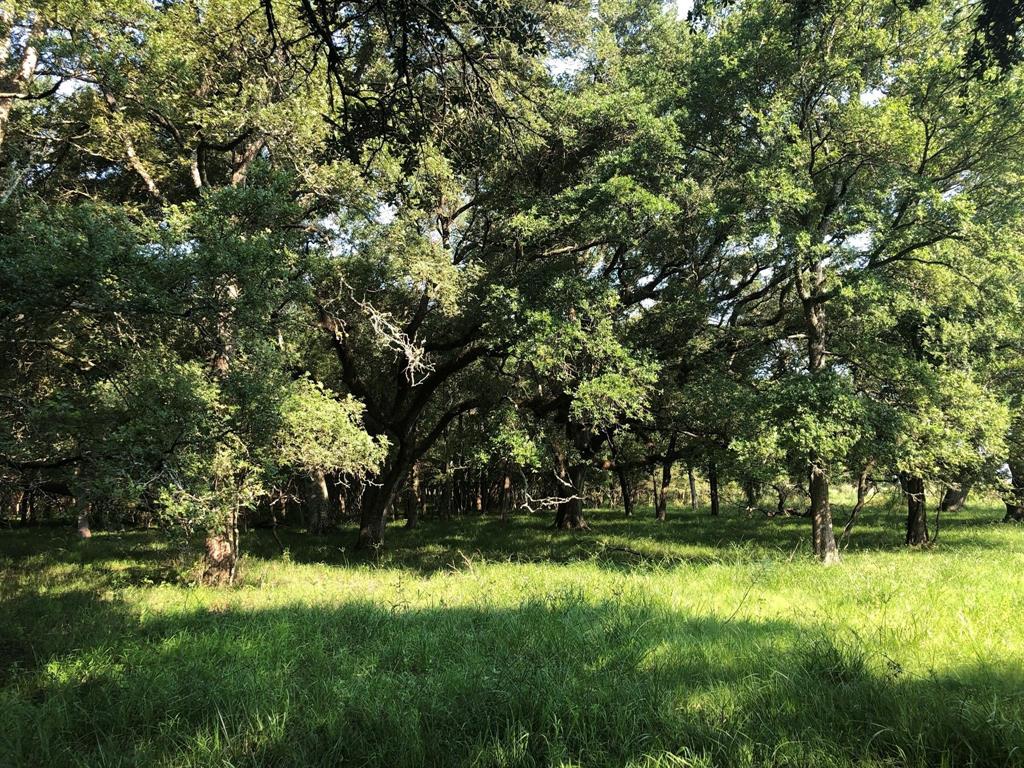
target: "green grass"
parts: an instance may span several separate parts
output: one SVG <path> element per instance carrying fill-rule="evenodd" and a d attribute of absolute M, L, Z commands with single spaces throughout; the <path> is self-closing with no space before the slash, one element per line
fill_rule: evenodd
<path fill-rule="evenodd" d="M 808 521 L 751 519 L 732 513 L 716 519 L 678 511 L 662 526 L 644 516 L 628 521 L 611 512 L 591 512 L 589 533 L 555 533 L 539 518 L 520 518 L 506 525 L 489 518 L 424 523 L 420 531 L 389 530 L 388 548 L 378 562 L 358 562 L 348 551 L 352 530 L 317 538 L 284 533 L 285 557 L 266 533 L 246 534 L 243 584 L 226 591 L 189 586 L 176 577 L 172 549 L 151 532 L 103 533 L 79 543 L 69 529 L 0 531 L 0 765 L 352 766 L 841 766 L 1024 765 L 1024 527 L 999 525 L 995 506 L 946 517 L 938 546 L 926 551 L 902 550 L 899 512 L 869 509 L 840 567 L 823 569 L 807 554 Z"/>

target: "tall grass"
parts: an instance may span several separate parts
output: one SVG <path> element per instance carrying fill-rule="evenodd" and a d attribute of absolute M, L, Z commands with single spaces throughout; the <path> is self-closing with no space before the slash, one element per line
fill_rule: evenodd
<path fill-rule="evenodd" d="M 86 543 L 55 529 L 0 532 L 0 765 L 336 766 L 841 766 L 1024 765 L 1024 527 L 999 525 L 996 509 L 976 508 L 945 521 L 939 545 L 924 552 L 899 548 L 899 517 L 878 508 L 867 513 L 840 568 L 822 569 L 806 552 L 806 521 L 674 513 L 667 524 L 590 512 L 592 531 L 576 534 L 551 532 L 540 518 L 428 522 L 418 531 L 394 530 L 380 559 L 360 562 L 347 549 L 352 530 L 321 537 L 284 535 L 285 553 L 265 533 L 247 533 L 242 586 L 226 591 L 182 583 L 172 550 L 152 532 L 100 533 Z"/>

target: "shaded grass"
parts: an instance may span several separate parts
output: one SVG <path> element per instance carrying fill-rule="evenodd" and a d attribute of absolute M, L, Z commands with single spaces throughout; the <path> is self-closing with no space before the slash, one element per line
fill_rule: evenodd
<path fill-rule="evenodd" d="M 823 569 L 806 554 L 806 521 L 697 516 L 677 511 L 667 525 L 593 511 L 588 534 L 555 533 L 541 519 L 428 521 L 420 531 L 391 530 L 388 549 L 376 562 L 356 562 L 346 548 L 352 531 L 316 538 L 285 534 L 286 558 L 266 533 L 248 534 L 243 586 L 228 591 L 193 587 L 176 580 L 172 549 L 151 533 L 101 534 L 82 544 L 62 530 L 0 533 L 0 765 L 278 765 L 480 766 L 879 765 L 1024 765 L 1023 527 L 993 525 L 997 510 L 978 508 L 945 523 L 940 546 L 926 552 L 898 548 L 898 515 L 872 510 L 840 568 Z"/>

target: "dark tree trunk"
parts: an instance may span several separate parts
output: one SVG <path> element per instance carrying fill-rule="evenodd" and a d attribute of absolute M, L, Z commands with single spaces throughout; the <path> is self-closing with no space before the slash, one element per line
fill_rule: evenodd
<path fill-rule="evenodd" d="M 817 557 L 828 565 L 839 561 L 839 555 L 834 533 L 829 497 L 829 485 L 827 475 L 819 468 L 813 466 L 810 477 L 810 496 L 811 506 L 810 513 L 812 521 L 812 537 L 814 552 Z"/>
<path fill-rule="evenodd" d="M 407 497 L 406 518 L 405 528 L 414 529 L 418 524 L 419 514 L 422 503 L 420 472 L 420 463 L 416 461 L 410 471 L 409 492 Z"/>
<path fill-rule="evenodd" d="M 389 457 L 380 475 L 376 479 L 376 484 L 369 486 L 363 496 L 360 512 L 360 526 L 355 549 L 360 550 L 371 550 L 379 548 L 383 542 L 383 535 L 386 521 L 403 482 L 411 469 L 411 463 L 404 452 L 397 451 Z"/>
<path fill-rule="evenodd" d="M 760 499 L 761 489 L 757 482 L 749 478 L 743 483 L 743 488 L 746 500 L 746 510 L 748 515 L 753 513 L 757 508 Z"/>
<path fill-rule="evenodd" d="M 777 499 L 776 516 L 784 516 L 786 513 L 786 503 L 791 493 L 791 488 L 784 483 L 777 483 L 774 487 L 777 493 Z"/>
<path fill-rule="evenodd" d="M 694 471 L 692 466 L 687 466 L 691 509 L 695 512 L 697 511 L 699 504 L 697 493 L 696 481 Z"/>
<path fill-rule="evenodd" d="M 716 462 L 712 461 L 709 464 L 709 480 L 711 515 L 718 516 L 720 511 L 719 488 L 717 466 Z"/>
<path fill-rule="evenodd" d="M 380 547 L 383 542 L 383 535 L 387 517 L 397 490 L 397 482 L 386 478 L 381 480 L 382 485 L 369 488 L 364 495 L 360 513 L 360 526 L 355 547 L 358 550 L 372 550 Z"/>
<path fill-rule="evenodd" d="M 1008 464 L 1010 472 L 1011 486 L 1011 495 L 1005 500 L 1006 508 L 1006 513 L 1002 522 L 1024 522 L 1024 463 L 1019 456 L 1012 456 Z"/>
<path fill-rule="evenodd" d="M 907 518 L 905 543 L 909 546 L 920 546 L 928 543 L 929 537 L 927 525 L 925 489 L 923 478 L 906 475 L 901 478 L 901 482 L 907 501 L 908 514 Z"/>
<path fill-rule="evenodd" d="M 656 512 L 656 519 L 659 521 L 665 521 L 667 517 L 667 495 L 669 487 L 671 483 L 672 475 L 673 453 L 674 455 L 677 440 L 677 436 L 673 434 L 669 442 L 666 456 L 662 461 L 661 483 L 660 494 L 657 501 Z"/>
<path fill-rule="evenodd" d="M 616 474 L 620 485 L 622 496 L 625 516 L 631 517 L 634 511 L 633 506 L 633 493 L 627 471 L 616 465 Z"/>
<path fill-rule="evenodd" d="M 563 487 L 562 493 L 571 494 L 557 505 L 555 528 L 569 530 L 586 529 L 588 526 L 583 515 L 583 502 L 582 495 L 586 465 L 578 464 L 569 468 L 565 480 L 570 484 Z"/>
<path fill-rule="evenodd" d="M 970 484 L 966 483 L 962 483 L 957 487 L 948 487 L 943 494 L 940 503 L 939 510 L 942 512 L 953 512 L 960 511 L 966 503 L 970 488 Z"/>

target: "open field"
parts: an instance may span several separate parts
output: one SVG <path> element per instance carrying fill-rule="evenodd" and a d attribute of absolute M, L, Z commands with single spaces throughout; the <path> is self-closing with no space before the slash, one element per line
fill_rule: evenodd
<path fill-rule="evenodd" d="M 488 518 L 425 523 L 414 537 L 396 528 L 380 563 L 349 563 L 345 550 L 352 531 L 316 538 L 284 535 L 285 557 L 265 532 L 247 535 L 242 586 L 224 590 L 189 586 L 176 579 L 166 544 L 152 533 L 100 533 L 90 542 L 76 542 L 70 529 L 3 531 L 0 619 L 0 765 L 117 765 L 634 766 L 731 765 L 1024 765 L 1024 534 L 1019 526 L 1000 526 L 998 509 L 976 507 L 945 522 L 938 545 L 929 551 L 902 550 L 898 514 L 870 509 L 841 566 L 825 570 L 806 551 L 806 520 L 716 519 L 676 511 L 667 524 L 592 511 L 590 533 L 555 533 L 538 517 L 504 524 Z"/>

